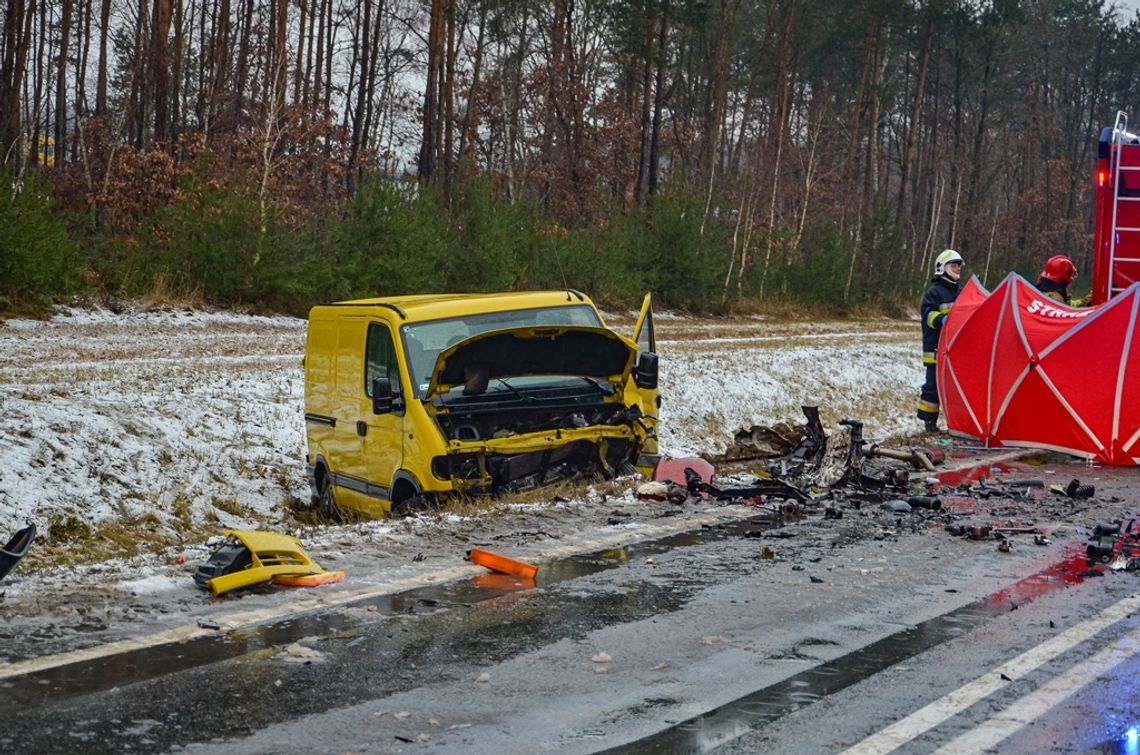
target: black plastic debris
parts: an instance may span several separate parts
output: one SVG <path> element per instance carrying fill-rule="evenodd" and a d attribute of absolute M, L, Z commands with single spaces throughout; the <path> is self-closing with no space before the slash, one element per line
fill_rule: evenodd
<path fill-rule="evenodd" d="M 237 572 L 248 567 L 252 562 L 252 554 L 244 544 L 238 543 L 226 543 L 221 546 L 209 557 L 208 561 L 198 567 L 193 577 L 196 584 L 202 587 L 208 587 L 207 583 L 216 577 Z"/>
<path fill-rule="evenodd" d="M 799 501 L 804 501 L 808 500 L 807 496 L 797 488 L 786 482 L 774 479 L 770 480 L 758 480 L 753 484 L 729 488 L 720 488 L 704 481 L 697 472 L 690 468 L 685 468 L 685 475 L 688 491 L 692 494 L 705 493 L 719 500 L 735 500 L 754 499 L 766 496 L 770 496 L 793 499 Z"/>
<path fill-rule="evenodd" d="M 936 496 L 914 495 L 916 496 L 908 496 L 905 500 L 911 507 L 932 510 L 940 510 L 942 507 L 942 500 Z"/>
<path fill-rule="evenodd" d="M 1086 553 L 1090 562 L 1108 563 L 1115 569 L 1135 571 L 1140 567 L 1140 521 L 1133 519 L 1126 522 L 1122 521 L 1096 525 L 1086 548 Z"/>
<path fill-rule="evenodd" d="M 1079 480 L 1074 478 L 1065 488 L 1065 494 L 1071 498 L 1083 499 L 1092 497 L 1095 493 L 1095 489 L 1093 485 L 1082 485 Z"/>
<path fill-rule="evenodd" d="M 36 536 L 36 526 L 29 524 L 15 534 L 0 551 L 0 579 L 3 579 L 26 554 Z"/>

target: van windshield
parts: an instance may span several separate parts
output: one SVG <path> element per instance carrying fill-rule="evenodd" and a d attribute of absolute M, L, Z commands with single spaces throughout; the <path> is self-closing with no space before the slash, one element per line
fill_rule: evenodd
<path fill-rule="evenodd" d="M 402 335 L 411 373 L 410 377 L 418 395 L 423 396 L 430 382 L 432 369 L 440 352 L 459 341 L 490 331 L 522 327 L 569 326 L 602 327 L 601 321 L 593 307 L 586 305 L 572 305 L 563 307 L 550 307 L 482 313 L 406 325 L 401 328 Z"/>

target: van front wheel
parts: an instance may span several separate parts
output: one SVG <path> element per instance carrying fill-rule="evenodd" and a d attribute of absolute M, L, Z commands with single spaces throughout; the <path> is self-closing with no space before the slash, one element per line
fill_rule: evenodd
<path fill-rule="evenodd" d="M 334 489 L 332 484 L 331 475 L 325 474 L 321 482 L 318 500 L 318 511 L 321 517 L 326 520 L 332 522 L 340 522 L 344 519 L 343 514 L 336 502 Z"/>
<path fill-rule="evenodd" d="M 391 503 L 390 514 L 393 517 L 403 517 L 417 512 L 429 510 L 437 507 L 434 496 L 420 494 L 406 497 L 399 501 Z"/>

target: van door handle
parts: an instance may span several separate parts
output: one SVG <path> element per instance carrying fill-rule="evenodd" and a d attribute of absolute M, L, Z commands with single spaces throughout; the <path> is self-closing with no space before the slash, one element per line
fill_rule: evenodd
<path fill-rule="evenodd" d="M 359 436 L 366 436 L 367 432 L 367 426 L 366 422 L 362 421 L 357 421 L 356 426 L 356 431 Z"/>

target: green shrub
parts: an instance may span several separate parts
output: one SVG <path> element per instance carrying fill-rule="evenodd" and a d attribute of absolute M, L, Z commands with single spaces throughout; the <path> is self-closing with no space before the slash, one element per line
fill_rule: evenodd
<path fill-rule="evenodd" d="M 500 291 L 512 288 L 523 280 L 522 266 L 528 255 L 536 224 L 534 208 L 527 203 L 512 203 L 494 195 L 489 181 L 485 178 L 472 180 L 457 199 L 452 213 L 456 252 L 448 256 L 448 289 L 455 291 Z"/>
<path fill-rule="evenodd" d="M 331 263 L 334 267 L 333 298 L 353 298 L 369 296 L 384 296 L 442 291 L 451 280 L 450 271 L 462 263 L 460 251 L 449 237 L 447 213 L 434 193 L 421 191 L 416 184 L 399 184 L 383 178 L 371 178 L 362 183 L 345 218 L 335 223 L 330 231 L 333 249 Z"/>
<path fill-rule="evenodd" d="M 64 222 L 53 214 L 51 198 L 33 175 L 21 181 L 13 180 L 6 166 L 0 165 L 0 295 L 9 306 L 31 305 L 44 306 L 54 297 L 72 291 L 79 276 L 75 268 L 76 246 L 69 236 Z"/>

